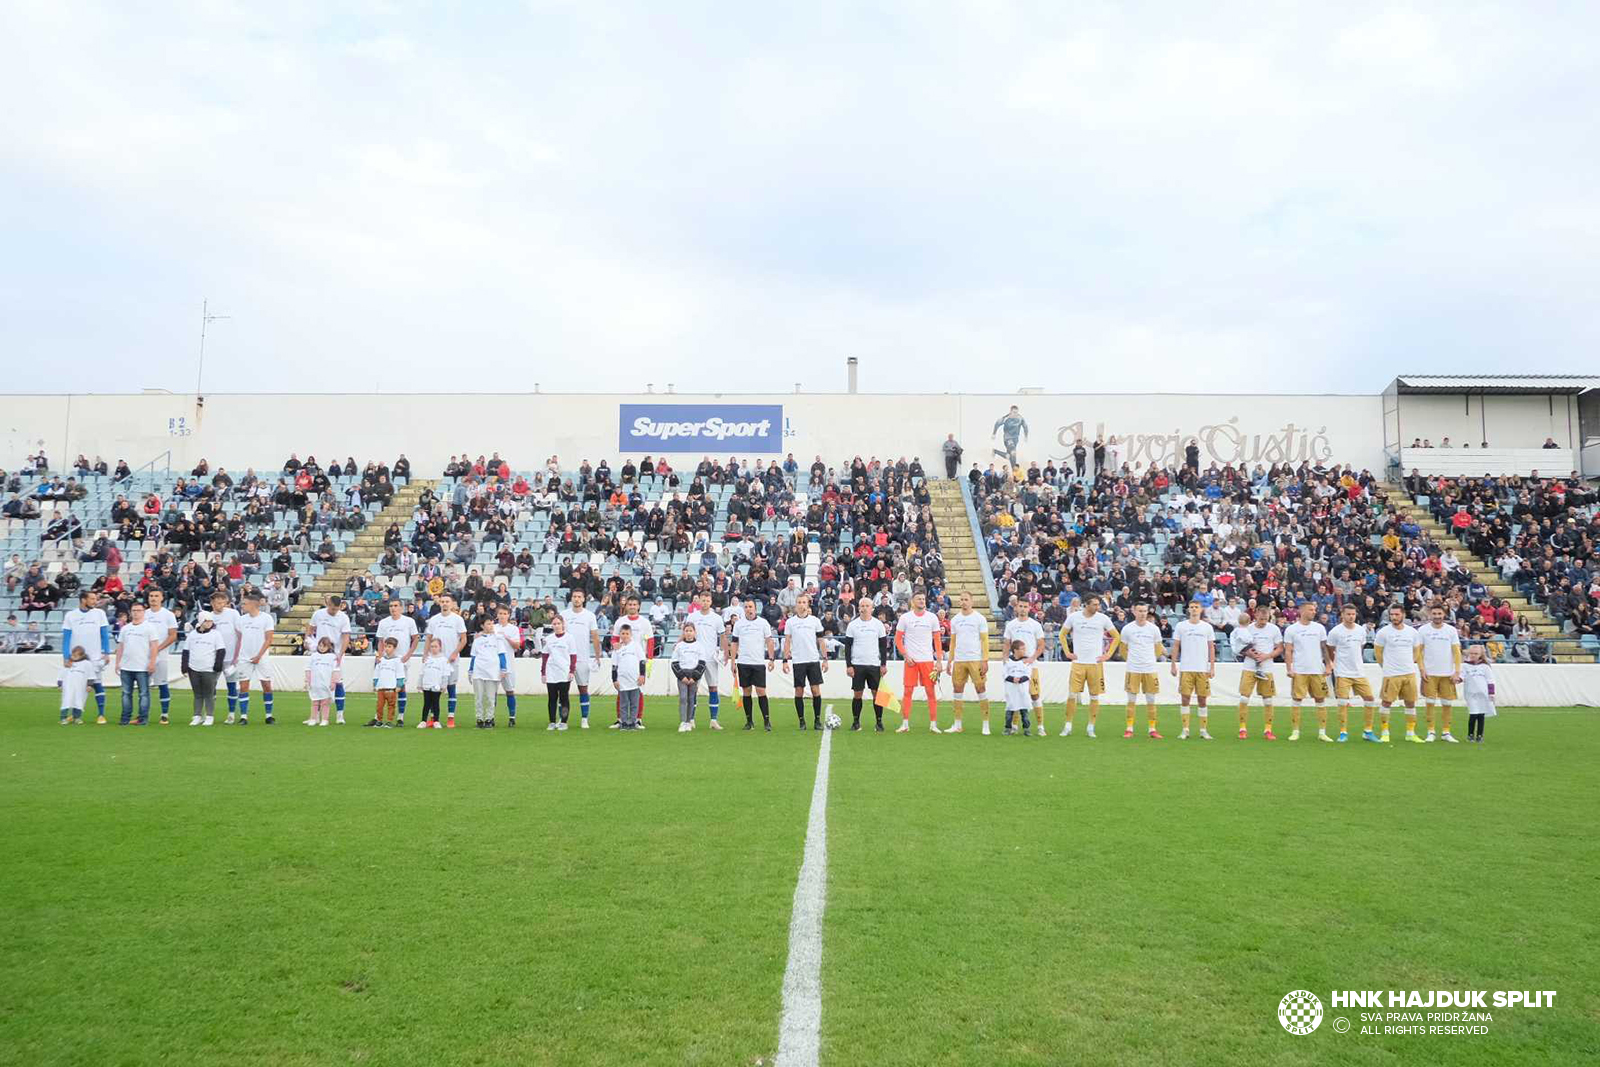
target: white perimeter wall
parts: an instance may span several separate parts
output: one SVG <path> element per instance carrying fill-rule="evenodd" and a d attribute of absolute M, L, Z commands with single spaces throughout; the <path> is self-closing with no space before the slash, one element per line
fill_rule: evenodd
<path fill-rule="evenodd" d="M 1549 436 L 1565 449 L 1577 448 L 1578 421 L 1576 396 L 1551 395 L 1401 394 L 1398 399 L 1400 444 L 1408 447 L 1418 436 L 1437 445 L 1447 436 L 1455 447 L 1467 442 L 1476 450 L 1485 439 L 1492 448 L 1516 449 L 1540 447 Z"/>
<path fill-rule="evenodd" d="M 1600 664 L 1553 664 L 1545 665 L 1499 665 L 1494 668 L 1499 706 L 1555 707 L 1576 705 L 1600 706 Z M 53 687 L 61 663 L 56 655 L 0 655 L 0 687 Z M 1042 697 L 1050 704 L 1059 704 L 1066 699 L 1070 664 L 1064 662 L 1040 664 Z M 304 688 L 304 659 L 278 655 L 270 658 L 277 690 L 298 691 Z M 1237 703 L 1240 664 L 1218 664 L 1212 690 L 1212 704 L 1222 706 Z M 371 692 L 372 657 L 351 657 L 344 660 L 347 690 L 359 693 Z M 652 661 L 645 692 L 659 697 L 676 693 L 669 660 Z M 1108 706 L 1124 704 L 1123 682 L 1126 664 L 1114 662 L 1105 665 L 1106 691 L 1101 701 Z M 824 694 L 833 701 L 848 700 L 851 692 L 840 662 L 834 661 L 824 677 Z M 537 660 L 517 659 L 518 692 L 542 696 Z M 1163 704 L 1177 704 L 1177 681 L 1164 669 L 1159 674 L 1162 690 L 1158 697 Z M 1003 685 L 996 662 L 991 668 L 989 689 L 996 708 L 1003 710 Z M 786 697 L 793 691 L 781 671 L 769 675 L 769 696 Z M 611 694 L 609 665 L 596 672 L 593 693 Z M 1290 705 L 1286 676 L 1278 670 L 1279 708 Z M 891 664 L 884 677 L 900 693 L 900 664 Z M 733 672 L 724 668 L 720 689 L 726 694 L 734 688 Z M 420 663 L 413 661 L 409 682 L 414 693 L 419 683 Z M 1376 693 L 1381 669 L 1369 664 L 1366 671 Z M 532 719 L 544 716 L 543 702 L 526 706 Z M 941 700 L 951 696 L 948 676 L 939 682 Z M 109 688 L 118 685 L 117 675 L 108 668 L 103 679 Z M 178 679 L 179 657 L 171 657 L 172 678 Z M 461 684 L 463 700 L 470 692 L 463 672 Z M 186 689 L 186 681 L 173 683 Z"/>
<path fill-rule="evenodd" d="M 1128 441 L 1123 455 L 1128 464 L 1173 463 L 1191 436 L 1200 442 L 1203 463 L 1330 459 L 1382 471 L 1381 397 L 1367 396 L 1122 394 L 1104 395 L 669 394 L 365 395 L 234 395 L 209 395 L 199 410 L 192 395 L 12 395 L 0 399 L 0 467 L 11 469 L 42 444 L 55 466 L 64 467 L 79 453 L 139 465 L 171 448 L 173 469 L 190 469 L 201 456 L 232 469 L 254 465 L 274 469 L 288 454 L 391 459 L 404 450 L 422 476 L 436 474 L 450 454 L 499 452 L 519 468 L 537 467 L 553 452 L 570 468 L 583 459 L 617 458 L 620 403 L 782 404 L 787 447 L 806 463 L 819 453 L 831 464 L 848 455 L 891 457 L 919 455 L 931 469 L 941 463 L 939 447 L 947 432 L 956 431 L 968 461 L 988 462 L 992 427 L 1014 402 L 1030 425 L 1030 439 L 1018 450 L 1022 461 L 1064 457 L 1077 433 L 1117 435 Z M 691 453 L 672 453 L 679 463 L 704 451 L 696 446 Z"/>

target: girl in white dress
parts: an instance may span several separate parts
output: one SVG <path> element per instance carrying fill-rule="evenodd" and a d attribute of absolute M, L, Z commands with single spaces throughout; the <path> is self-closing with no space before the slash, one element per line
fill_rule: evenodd
<path fill-rule="evenodd" d="M 311 717 L 306 721 L 306 725 L 327 726 L 330 703 L 334 695 L 335 686 L 340 680 L 339 662 L 331 639 L 324 637 L 318 642 L 316 651 L 309 656 L 306 674 L 306 685 L 312 708 Z"/>
<path fill-rule="evenodd" d="M 1463 693 L 1469 716 L 1468 725 L 1468 742 L 1482 743 L 1485 722 L 1488 717 L 1494 717 L 1497 713 L 1495 705 L 1495 684 L 1492 669 L 1485 659 L 1483 646 L 1473 645 L 1467 648 L 1467 663 L 1462 667 Z"/>

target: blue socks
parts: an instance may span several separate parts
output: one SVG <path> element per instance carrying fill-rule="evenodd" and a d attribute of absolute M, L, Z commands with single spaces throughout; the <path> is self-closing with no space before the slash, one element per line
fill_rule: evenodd
<path fill-rule="evenodd" d="M 516 693 L 508 691 L 505 693 L 508 710 L 508 715 L 514 719 L 516 712 Z"/>
<path fill-rule="evenodd" d="M 247 717 L 249 712 L 250 694 L 248 690 L 244 690 L 238 697 L 237 701 L 239 714 L 241 718 Z"/>
<path fill-rule="evenodd" d="M 266 718 L 270 720 L 274 717 L 274 707 L 273 702 L 274 696 L 272 690 L 263 690 L 262 699 L 265 711 Z"/>
<path fill-rule="evenodd" d="M 95 693 L 95 698 L 98 710 L 98 714 L 103 717 L 105 713 L 105 705 L 106 701 L 105 692 L 105 687 L 103 682 L 95 681 L 93 685 Z"/>
<path fill-rule="evenodd" d="M 342 717 L 345 710 L 345 688 L 342 681 L 335 685 L 334 695 L 335 707 L 337 714 Z"/>
<path fill-rule="evenodd" d="M 580 692 L 579 698 L 581 719 L 589 719 L 590 711 L 590 695 L 586 692 Z"/>
<path fill-rule="evenodd" d="M 449 684 L 447 687 L 447 708 L 449 716 L 453 717 L 457 709 L 457 688 L 455 684 Z"/>
<path fill-rule="evenodd" d="M 713 688 L 708 690 L 708 699 L 710 719 L 714 721 L 717 719 L 719 710 L 719 695 L 718 690 Z"/>
<path fill-rule="evenodd" d="M 158 692 L 162 718 L 168 717 L 170 706 L 170 685 L 163 684 L 158 687 Z"/>
<path fill-rule="evenodd" d="M 399 717 L 403 718 L 406 712 L 407 706 L 407 691 L 403 684 L 399 686 L 397 696 Z"/>
<path fill-rule="evenodd" d="M 230 714 L 236 713 L 238 702 L 238 686 L 236 681 L 229 681 L 227 684 L 227 701 Z"/>

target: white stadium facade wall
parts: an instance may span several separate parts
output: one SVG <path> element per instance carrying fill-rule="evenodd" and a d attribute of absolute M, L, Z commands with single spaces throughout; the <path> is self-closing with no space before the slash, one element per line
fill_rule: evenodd
<path fill-rule="evenodd" d="M 1600 706 L 1600 664 L 1495 665 L 1499 707 Z M 0 655 L 0 687 L 53 687 L 60 664 L 58 655 Z M 1070 663 L 1055 662 L 1039 664 L 1042 698 L 1050 705 L 1061 705 L 1068 693 Z M 271 656 L 275 690 L 303 691 L 305 662 L 301 656 Z M 1219 709 L 1237 704 L 1240 664 L 1217 664 L 1211 700 Z M 346 657 L 344 673 L 348 692 L 371 693 L 372 657 Z M 647 695 L 670 696 L 676 692 L 668 660 L 652 660 L 645 688 Z M 834 661 L 825 675 L 823 689 L 827 700 L 848 702 L 852 693 L 841 662 Z M 1124 662 L 1105 663 L 1106 691 L 1101 699 L 1104 706 L 1123 705 Z M 519 659 L 516 663 L 519 693 L 543 696 L 536 659 Z M 1160 702 L 1167 706 L 1178 702 L 1177 683 L 1164 662 L 1158 676 L 1161 683 Z M 775 700 L 792 695 L 792 681 L 778 669 L 768 674 L 768 693 Z M 996 712 L 1004 712 L 1003 684 L 997 662 L 991 668 L 989 688 Z M 900 663 L 891 663 L 884 673 L 885 684 L 898 695 L 902 692 Z M 612 693 L 608 664 L 594 674 L 596 695 Z M 1276 706 L 1288 709 L 1287 679 L 1281 670 L 1275 673 L 1281 690 Z M 723 694 L 735 692 L 733 670 L 723 667 L 720 689 Z M 414 695 L 418 691 L 420 662 L 413 660 L 408 683 Z M 938 687 L 941 701 L 951 699 L 949 676 L 941 678 Z M 544 715 L 543 703 L 526 705 L 529 722 Z M 1377 692 L 1381 668 L 1369 664 L 1366 672 Z M 118 686 L 117 674 L 108 668 L 103 679 L 108 687 Z M 470 691 L 463 666 L 459 687 L 464 695 Z M 171 657 L 172 678 L 178 679 L 179 657 Z M 730 706 L 729 715 L 738 714 L 738 708 Z"/>
<path fill-rule="evenodd" d="M 687 458 L 794 454 L 806 463 L 819 453 L 830 465 L 850 456 L 917 457 L 934 469 L 945 434 L 956 432 L 968 462 L 987 464 L 1002 441 L 993 428 L 1014 403 L 1029 427 L 1017 455 L 1023 462 L 1068 456 L 1075 434 L 1119 436 L 1129 466 L 1178 462 L 1190 438 L 1199 443 L 1202 463 L 1339 460 L 1380 472 L 1383 463 L 1381 398 L 1375 395 L 1043 394 L 520 394 L 505 395 L 216 394 L 197 406 L 195 397 L 175 394 L 6 396 L 0 466 L 10 469 L 41 446 L 59 468 L 81 453 L 138 466 L 171 450 L 171 469 L 188 470 L 203 456 L 215 467 L 273 469 L 289 454 L 392 459 L 404 450 L 419 475 L 434 474 L 453 453 L 487 454 L 495 449 L 520 468 L 534 468 L 555 453 L 570 470 L 582 460 L 666 453 L 682 464 Z M 621 445 L 625 411 L 634 405 L 687 407 L 693 417 L 712 417 L 729 409 L 763 407 L 782 411 L 759 452 L 746 441 L 648 440 Z"/>

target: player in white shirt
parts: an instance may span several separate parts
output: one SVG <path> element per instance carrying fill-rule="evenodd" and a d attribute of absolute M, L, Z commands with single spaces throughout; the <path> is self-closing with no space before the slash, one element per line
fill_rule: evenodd
<path fill-rule="evenodd" d="M 813 729 L 822 730 L 821 688 L 823 676 L 827 668 L 827 641 L 821 620 L 811 613 L 811 597 L 803 593 L 796 601 L 794 612 L 785 623 L 782 644 L 783 671 L 793 673 L 793 696 L 800 729 L 806 729 L 804 691 L 809 683 L 813 712 Z"/>
<path fill-rule="evenodd" d="M 977 693 L 982 721 L 981 734 L 989 735 L 989 699 L 986 693 L 986 684 L 989 655 L 989 624 L 984 615 L 973 609 L 971 591 L 963 591 L 959 598 L 960 611 L 950 616 L 951 641 L 947 654 L 945 668 L 952 681 L 955 717 L 949 733 L 963 733 L 963 697 L 969 681 Z"/>
<path fill-rule="evenodd" d="M 1208 730 L 1208 703 L 1211 681 L 1215 674 L 1215 630 L 1212 624 L 1202 618 L 1202 605 L 1197 601 L 1191 601 L 1187 608 L 1188 617 L 1174 625 L 1172 639 L 1172 674 L 1178 678 L 1182 726 L 1179 739 L 1187 739 L 1190 732 L 1190 703 L 1192 697 L 1198 701 L 1199 737 L 1204 740 L 1212 740 Z"/>
<path fill-rule="evenodd" d="M 160 724 L 167 725 L 171 699 L 170 678 L 170 658 L 178 639 L 178 625 L 176 617 L 172 611 L 164 606 L 164 593 L 157 587 L 151 586 L 147 592 L 146 621 L 159 629 L 164 627 L 166 636 L 154 652 L 154 663 L 151 674 L 151 685 L 155 687 L 161 708 Z"/>
<path fill-rule="evenodd" d="M 1445 622 L 1445 610 L 1441 605 L 1429 608 L 1429 622 L 1420 628 L 1422 651 L 1422 695 L 1428 705 L 1428 725 L 1426 742 L 1435 741 L 1436 712 L 1442 716 L 1437 722 L 1443 742 L 1458 743 L 1451 732 L 1453 710 L 1452 702 L 1457 696 L 1457 687 L 1461 681 L 1462 649 L 1458 630 Z"/>
<path fill-rule="evenodd" d="M 378 621 L 376 628 L 377 647 L 381 649 L 385 640 L 391 638 L 395 640 L 402 668 L 397 687 L 398 722 L 404 724 L 408 701 L 406 670 L 420 643 L 419 631 L 415 620 L 405 613 L 403 604 L 397 597 L 389 600 L 387 615 Z"/>
<path fill-rule="evenodd" d="M 332 676 L 332 692 L 337 724 L 344 724 L 346 693 L 342 673 L 342 659 L 348 647 L 351 630 L 349 616 L 343 610 L 343 597 L 329 594 L 325 602 L 325 607 L 317 609 L 310 618 L 305 641 L 305 648 L 318 649 L 322 639 L 327 638 L 331 643 L 338 668 Z"/>
<path fill-rule="evenodd" d="M 122 710 L 121 725 L 146 725 L 148 718 L 150 701 L 149 672 L 152 659 L 152 651 L 165 635 L 160 629 L 145 620 L 143 605 L 136 602 L 130 607 L 130 621 L 120 629 L 115 657 L 115 668 L 120 676 Z M 133 721 L 134 689 L 138 690 L 138 717 Z"/>
<path fill-rule="evenodd" d="M 504 689 L 508 711 L 508 727 L 516 727 L 516 684 L 515 663 L 524 643 L 521 629 L 511 618 L 510 607 L 502 606 L 496 609 L 496 619 L 495 632 L 506 647 L 508 663 L 502 684 Z"/>
<path fill-rule="evenodd" d="M 1094 739 L 1101 695 L 1104 691 L 1104 664 L 1118 647 L 1120 640 L 1114 621 L 1100 609 L 1100 597 L 1092 594 L 1085 599 L 1083 608 L 1069 615 L 1060 632 L 1060 641 L 1066 657 L 1071 662 L 1065 724 L 1060 736 L 1069 736 L 1072 732 L 1079 692 L 1089 690 L 1090 718 L 1086 736 Z"/>
<path fill-rule="evenodd" d="M 917 688 L 921 687 L 926 695 L 929 711 L 929 728 L 932 733 L 939 733 L 936 682 L 942 646 L 942 627 L 937 615 L 926 610 L 926 597 L 921 591 L 912 596 L 911 611 L 900 616 L 896 624 L 895 644 L 903 659 L 903 680 L 902 723 L 896 733 L 908 732 L 912 701 Z"/>
<path fill-rule="evenodd" d="M 612 625 L 613 648 L 616 644 L 616 635 L 620 633 L 623 626 L 627 626 L 631 643 L 634 647 L 632 651 L 644 664 L 642 668 L 647 676 L 649 659 L 654 655 L 654 628 L 652 623 L 640 613 L 639 597 L 630 595 L 623 601 L 623 613 Z M 620 729 L 623 723 L 622 712 L 623 700 L 619 689 L 617 701 L 617 717 L 610 729 Z M 635 724 L 641 730 L 646 728 L 642 715 L 642 697 Z"/>
<path fill-rule="evenodd" d="M 253 590 L 243 597 L 245 611 L 237 618 L 238 650 L 239 724 L 246 724 L 249 711 L 250 685 L 253 680 L 260 680 L 266 725 L 274 725 L 274 697 L 271 676 L 270 650 L 274 634 L 275 620 L 271 613 L 262 611 L 263 597 Z"/>
<path fill-rule="evenodd" d="M 1390 743 L 1389 719 L 1391 706 L 1398 700 L 1406 706 L 1406 741 L 1424 743 L 1415 733 L 1418 690 L 1416 670 L 1422 659 L 1421 634 L 1408 624 L 1404 606 L 1396 603 L 1389 610 L 1389 623 L 1376 632 L 1373 643 L 1375 656 L 1382 667 L 1382 684 L 1380 696 L 1382 710 L 1381 737 L 1373 738 L 1369 732 L 1364 739 Z"/>
<path fill-rule="evenodd" d="M 727 656 L 725 632 L 726 626 L 722 618 L 712 607 L 712 593 L 702 592 L 695 597 L 695 607 L 686 614 L 685 624 L 693 624 L 701 653 L 701 660 L 705 666 L 705 674 L 711 730 L 722 730 L 718 721 L 720 666 Z"/>
<path fill-rule="evenodd" d="M 1033 700 L 1035 716 L 1034 730 L 1036 736 L 1048 736 L 1045 726 L 1042 693 L 1037 662 L 1045 653 L 1045 635 L 1042 625 L 1031 616 L 1031 604 L 1025 600 L 1019 599 L 1013 602 L 1015 614 L 1006 624 L 1003 631 L 1003 643 L 1009 650 L 1015 641 L 1023 641 L 1028 653 L 1025 659 L 1030 671 L 1029 690 Z"/>
<path fill-rule="evenodd" d="M 457 681 L 460 657 L 467 644 L 467 628 L 465 619 L 461 616 L 454 598 L 447 593 L 438 598 L 439 610 L 429 617 L 425 625 L 425 637 L 429 640 L 439 638 L 452 672 L 445 688 L 446 699 L 447 729 L 455 728 L 455 714 L 457 706 Z"/>
<path fill-rule="evenodd" d="M 98 593 L 87 589 L 80 592 L 79 607 L 63 616 L 62 664 L 68 666 L 73 648 L 82 648 L 90 665 L 86 670 L 90 687 L 94 690 L 97 707 L 97 724 L 105 724 L 105 690 L 102 675 L 112 648 L 111 628 L 105 613 L 98 605 Z"/>
<path fill-rule="evenodd" d="M 852 731 L 859 731 L 863 689 L 871 690 L 875 715 L 877 732 L 884 732 L 882 707 L 876 702 L 887 648 L 888 634 L 881 621 L 874 616 L 871 597 L 862 596 L 857 599 L 858 616 L 848 624 L 843 638 L 846 658 L 846 675 L 851 678 L 853 694 L 852 709 L 853 714 Z"/>
<path fill-rule="evenodd" d="M 211 617 L 224 652 L 223 678 L 226 684 L 228 714 L 225 724 L 234 724 L 237 718 L 238 702 L 238 660 L 240 636 L 238 625 L 241 615 L 232 605 L 231 594 L 222 590 L 211 593 L 209 612 L 201 611 L 201 617 Z"/>
<path fill-rule="evenodd" d="M 585 605 L 587 596 L 580 590 L 572 593 L 569 608 L 560 612 L 578 662 L 573 672 L 573 680 L 578 687 L 581 724 L 582 729 L 589 729 L 590 698 L 589 685 L 591 668 L 600 661 L 600 638 L 596 616 Z"/>
<path fill-rule="evenodd" d="M 1357 609 L 1352 603 L 1341 608 L 1341 621 L 1329 631 L 1326 643 L 1331 653 L 1336 698 L 1339 702 L 1340 718 L 1338 742 L 1347 741 L 1349 706 L 1353 696 L 1361 696 L 1365 705 L 1365 737 L 1372 739 L 1376 706 L 1372 686 L 1364 676 L 1363 652 L 1367 639 L 1366 628 L 1357 621 Z"/>
<path fill-rule="evenodd" d="M 753 598 L 744 601 L 744 614 L 730 629 L 730 644 L 746 719 L 745 730 L 753 729 L 752 689 L 758 699 L 765 729 L 771 731 L 770 714 L 766 688 L 767 673 L 771 669 L 776 650 L 773 632 L 769 624 L 757 614 L 757 604 Z"/>
<path fill-rule="evenodd" d="M 1125 740 L 1133 737 L 1136 712 L 1136 697 L 1143 695 L 1146 710 L 1148 737 L 1161 740 L 1157 727 L 1157 698 L 1159 691 L 1158 661 L 1165 655 L 1165 647 L 1159 626 L 1150 620 L 1148 604 L 1140 603 L 1134 606 L 1134 620 L 1123 626 L 1119 636 L 1126 654 L 1125 692 L 1127 697 L 1126 708 Z"/>
<path fill-rule="evenodd" d="M 1263 601 L 1256 603 L 1250 618 L 1236 627 L 1231 636 L 1232 649 L 1245 665 L 1240 675 L 1239 726 L 1239 739 L 1248 738 L 1248 713 L 1250 696 L 1257 695 L 1263 702 L 1265 723 L 1264 738 L 1269 741 L 1276 739 L 1272 729 L 1275 680 L 1271 672 L 1271 663 L 1283 653 L 1282 631 L 1272 620 L 1273 610 L 1272 605 Z"/>
<path fill-rule="evenodd" d="M 1291 741 L 1299 740 L 1303 700 L 1309 695 L 1315 700 L 1319 726 L 1317 739 L 1328 742 L 1334 741 L 1327 733 L 1327 714 L 1326 701 L 1328 694 L 1327 675 L 1329 668 L 1328 630 L 1315 618 L 1316 605 L 1308 601 L 1300 603 L 1298 620 L 1284 630 L 1284 652 L 1291 683 L 1292 717 Z"/>

